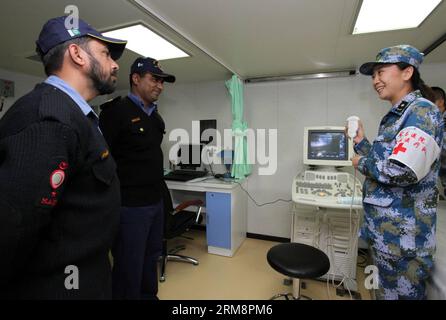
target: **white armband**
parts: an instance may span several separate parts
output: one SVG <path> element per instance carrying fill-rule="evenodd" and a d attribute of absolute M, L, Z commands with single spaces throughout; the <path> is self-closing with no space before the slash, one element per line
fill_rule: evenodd
<path fill-rule="evenodd" d="M 397 136 L 397 142 L 389 159 L 396 160 L 411 169 L 416 174 L 418 181 L 424 178 L 429 172 L 432 165 L 438 158 L 441 152 L 440 148 L 432 136 L 431 136 L 417 127 L 407 127 L 402 129 Z"/>

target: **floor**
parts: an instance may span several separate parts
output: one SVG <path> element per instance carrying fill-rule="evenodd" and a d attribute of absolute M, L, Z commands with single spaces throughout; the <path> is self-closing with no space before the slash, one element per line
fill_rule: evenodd
<path fill-rule="evenodd" d="M 192 230 L 186 235 L 195 239 L 177 238 L 169 242 L 169 249 L 181 244 L 186 244 L 186 249 L 178 253 L 199 259 L 199 266 L 186 263 L 170 261 L 167 265 L 165 282 L 160 283 L 158 297 L 164 300 L 266 300 L 278 293 L 290 292 L 293 288 L 284 284 L 285 277 L 270 267 L 266 259 L 267 252 L 276 242 L 253 239 L 246 239 L 233 258 L 207 254 L 205 232 L 200 230 Z M 351 299 L 348 293 L 342 297 L 335 294 L 336 290 L 331 282 L 327 286 L 327 281 L 305 280 L 306 289 L 302 289 L 302 294 L 306 295 L 315 300 L 340 300 Z M 352 298 L 370 300 L 370 292 L 364 288 L 364 269 L 358 266 L 357 273 L 358 290 L 360 295 Z"/>

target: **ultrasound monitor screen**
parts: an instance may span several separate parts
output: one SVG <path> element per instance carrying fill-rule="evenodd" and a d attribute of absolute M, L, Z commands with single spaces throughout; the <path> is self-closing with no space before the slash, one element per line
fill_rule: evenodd
<path fill-rule="evenodd" d="M 308 159 L 317 160 L 336 160 L 343 161 L 348 160 L 348 144 L 345 133 L 342 131 L 332 131 L 312 130 L 308 132 Z"/>

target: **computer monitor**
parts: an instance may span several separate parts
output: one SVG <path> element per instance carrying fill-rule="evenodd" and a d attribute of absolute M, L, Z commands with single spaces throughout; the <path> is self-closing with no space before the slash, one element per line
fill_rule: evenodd
<path fill-rule="evenodd" d="M 327 127 L 322 126 L 318 127 L 308 127 L 304 128 L 304 154 L 303 161 L 305 165 L 326 166 L 351 166 L 352 164 L 351 159 L 353 155 L 353 149 L 351 141 L 346 135 L 344 127 Z"/>
<path fill-rule="evenodd" d="M 178 166 L 182 169 L 191 170 L 195 170 L 198 168 L 200 168 L 202 163 L 201 160 L 202 144 L 180 144 L 178 151 L 178 161 L 179 159 Z"/>
<path fill-rule="evenodd" d="M 213 119 L 211 120 L 200 120 L 200 142 L 204 144 L 208 144 L 214 140 L 215 140 L 216 136 L 217 122 L 217 120 Z"/>

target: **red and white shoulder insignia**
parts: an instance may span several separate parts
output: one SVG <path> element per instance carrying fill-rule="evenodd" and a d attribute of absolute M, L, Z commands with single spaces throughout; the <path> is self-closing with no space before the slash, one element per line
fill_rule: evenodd
<path fill-rule="evenodd" d="M 51 186 L 54 190 L 60 187 L 63 183 L 65 179 L 65 172 L 61 170 L 58 169 L 58 170 L 53 171 L 51 175 L 50 176 L 50 184 Z"/>

